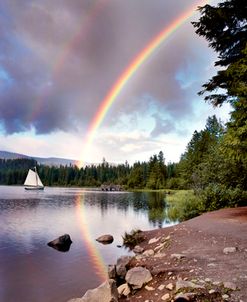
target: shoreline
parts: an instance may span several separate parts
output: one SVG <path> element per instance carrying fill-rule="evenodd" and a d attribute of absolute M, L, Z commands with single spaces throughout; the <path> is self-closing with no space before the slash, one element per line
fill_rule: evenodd
<path fill-rule="evenodd" d="M 143 285 L 140 289 L 131 291 L 127 296 L 122 295 L 117 301 L 128 301 L 133 302 L 140 301 L 145 302 L 168 301 L 217 301 L 246 302 L 247 292 L 247 215 L 247 207 L 242 207 L 238 208 L 231 208 L 206 213 L 192 219 L 170 227 L 142 232 L 146 239 L 138 245 L 143 249 L 142 253 L 136 254 L 126 266 L 127 270 L 136 267 L 143 267 L 150 271 L 152 276 L 152 280 Z M 175 300 L 179 293 L 185 295 L 191 293 L 185 300 Z M 80 298 L 72 301 L 94 301 Z M 177 288 L 183 284 L 182 288 Z"/>

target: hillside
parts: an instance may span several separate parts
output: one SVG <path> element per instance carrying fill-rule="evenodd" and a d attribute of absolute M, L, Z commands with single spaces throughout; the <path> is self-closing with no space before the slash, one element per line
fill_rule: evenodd
<path fill-rule="evenodd" d="M 51 166 L 57 166 L 64 165 L 62 166 L 76 165 L 78 161 L 71 159 L 60 158 L 54 157 L 45 158 L 41 157 L 30 156 L 23 154 L 16 153 L 5 151 L 0 151 L 0 158 L 3 159 L 12 159 L 25 158 L 34 159 L 40 164 Z"/>

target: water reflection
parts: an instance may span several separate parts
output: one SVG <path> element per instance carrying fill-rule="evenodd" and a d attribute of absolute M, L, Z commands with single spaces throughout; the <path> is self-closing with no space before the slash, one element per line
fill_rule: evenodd
<path fill-rule="evenodd" d="M 148 206 L 148 213 L 149 221 L 152 222 L 154 227 L 157 227 L 162 228 L 164 220 L 167 218 L 165 209 L 166 207 L 165 197 L 165 193 L 161 192 L 150 192 L 149 191 L 147 200 Z"/>
<path fill-rule="evenodd" d="M 98 286 L 102 281 L 104 266 L 115 262 L 118 257 L 129 254 L 128 249 L 116 247 L 122 244 L 122 235 L 134 229 L 146 230 L 171 225 L 166 221 L 165 210 L 165 196 L 161 193 L 150 193 L 104 192 L 81 189 L 61 188 L 46 188 L 44 192 L 38 194 L 26 192 L 22 187 L 0 187 L 0 285 L 0 301 L 18 301 L 33 302 L 66 301 L 74 297 L 80 297 L 87 289 Z M 47 246 L 47 242 L 66 233 L 70 234 L 73 242 L 68 253 L 59 253 Z M 102 245 L 94 240 L 102 234 L 113 234 L 114 242 L 109 245 Z"/>

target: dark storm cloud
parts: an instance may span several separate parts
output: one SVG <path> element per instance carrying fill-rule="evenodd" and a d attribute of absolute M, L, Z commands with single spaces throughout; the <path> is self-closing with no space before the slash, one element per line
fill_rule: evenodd
<path fill-rule="evenodd" d="M 100 103 L 121 73 L 150 40 L 183 11 L 186 7 L 183 0 L 172 1 L 129 0 L 125 1 L 115 0 L 88 1 L 76 0 L 71 1 L 59 0 L 50 1 L 26 0 L 2 0 L 0 6 L 0 120 L 7 133 L 21 132 L 34 127 L 37 133 L 47 133 L 57 130 L 67 130 L 86 126 L 97 111 Z M 192 82 L 193 90 L 183 89 L 183 79 L 186 75 L 186 71 L 195 75 L 190 79 L 204 77 L 199 72 L 202 56 L 198 51 L 202 43 L 194 34 L 192 26 L 188 24 L 165 42 L 158 52 L 138 71 L 125 88 L 112 108 L 113 116 L 122 111 L 126 114 L 138 113 L 140 106 L 140 100 L 144 94 L 152 95 L 160 109 L 169 112 L 170 116 L 181 117 L 191 112 L 191 99 L 196 85 Z M 158 135 L 160 129 L 170 130 L 160 116 L 154 115 L 156 125 L 152 135 Z M 189 1 L 191 6 L 196 1 Z M 139 101 L 128 102 L 130 99 Z"/>

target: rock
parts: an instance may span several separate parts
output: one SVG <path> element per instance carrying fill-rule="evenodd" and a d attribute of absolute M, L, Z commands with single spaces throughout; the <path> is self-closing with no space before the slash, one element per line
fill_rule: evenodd
<path fill-rule="evenodd" d="M 155 288 L 147 285 L 146 284 L 145 289 L 149 291 L 154 291 L 155 289 Z"/>
<path fill-rule="evenodd" d="M 96 288 L 91 290 L 88 290 L 82 298 L 72 299 L 67 302 L 71 302 L 117 302 L 118 300 L 118 291 L 117 289 L 115 280 L 110 279 L 109 281 L 106 281 Z"/>
<path fill-rule="evenodd" d="M 150 249 L 145 251 L 144 251 L 142 255 L 145 256 L 150 257 L 148 256 L 153 256 L 154 254 L 154 250 Z"/>
<path fill-rule="evenodd" d="M 174 258 L 179 260 L 183 258 L 187 258 L 186 257 L 184 254 L 171 254 L 171 258 Z"/>
<path fill-rule="evenodd" d="M 116 273 L 119 277 L 124 278 L 126 274 L 127 271 L 126 267 L 129 263 L 132 258 L 131 256 L 123 256 L 117 259 L 116 269 Z"/>
<path fill-rule="evenodd" d="M 237 288 L 236 284 L 235 284 L 232 282 L 224 282 L 223 285 L 225 288 L 233 290 L 233 291 L 237 290 Z"/>
<path fill-rule="evenodd" d="M 210 289 L 209 292 L 209 294 L 214 294 L 216 291 L 214 289 Z"/>
<path fill-rule="evenodd" d="M 166 289 L 171 290 L 173 290 L 174 286 L 172 283 L 168 283 L 170 284 L 166 285 Z"/>
<path fill-rule="evenodd" d="M 108 244 L 112 243 L 114 239 L 112 235 L 106 234 L 107 235 L 103 235 L 97 238 L 96 241 L 97 241 L 103 244 Z"/>
<path fill-rule="evenodd" d="M 109 279 L 115 279 L 116 277 L 116 266 L 114 265 L 108 265 L 108 275 Z"/>
<path fill-rule="evenodd" d="M 161 297 L 161 300 L 164 301 L 169 301 L 170 299 L 170 295 L 171 294 L 167 293 Z"/>
<path fill-rule="evenodd" d="M 160 240 L 160 237 L 156 238 L 153 238 L 149 240 L 148 244 L 152 244 L 155 243 Z"/>
<path fill-rule="evenodd" d="M 226 247 L 223 249 L 223 253 L 226 254 L 233 253 L 237 251 L 237 248 L 235 247 Z"/>
<path fill-rule="evenodd" d="M 152 280 L 152 277 L 150 271 L 145 268 L 141 267 L 134 267 L 128 271 L 125 277 L 126 282 L 129 284 L 135 289 L 141 288 L 142 286 Z"/>
<path fill-rule="evenodd" d="M 178 280 L 176 283 L 176 291 L 177 291 L 184 288 L 193 288 L 193 289 L 197 288 L 204 289 L 204 286 L 196 284 L 190 281 Z"/>
<path fill-rule="evenodd" d="M 136 245 L 133 250 L 133 252 L 139 254 L 143 252 L 145 250 L 143 248 L 138 245 Z"/>
<path fill-rule="evenodd" d="M 66 234 L 63 235 L 57 238 L 52 241 L 50 241 L 47 245 L 54 248 L 55 249 L 62 252 L 66 252 L 69 251 L 70 247 L 72 243 L 72 241 L 70 237 L 70 235 Z"/>
<path fill-rule="evenodd" d="M 127 283 L 123 283 L 125 284 L 120 285 L 117 289 L 120 296 L 122 295 L 127 296 L 129 295 L 131 291 L 130 290 L 129 285 Z"/>

